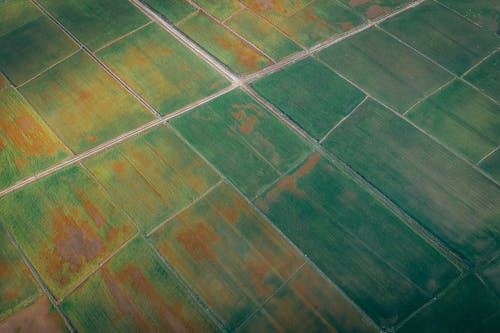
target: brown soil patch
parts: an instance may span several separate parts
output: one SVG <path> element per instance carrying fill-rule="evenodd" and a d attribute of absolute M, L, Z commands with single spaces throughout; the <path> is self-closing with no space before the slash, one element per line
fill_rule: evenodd
<path fill-rule="evenodd" d="M 216 202 L 213 206 L 214 210 L 227 221 L 231 223 L 232 224 L 234 224 L 238 222 L 240 218 L 240 208 L 238 204 L 233 201 L 228 202 L 220 200 Z"/>
<path fill-rule="evenodd" d="M 252 263 L 250 262 L 245 264 L 246 269 L 250 272 L 252 278 L 252 282 L 258 295 L 263 296 L 267 296 L 271 294 L 274 289 L 270 286 L 265 284 L 266 275 L 270 272 L 270 267 L 265 262 L 259 263 Z"/>
<path fill-rule="evenodd" d="M 350 6 L 353 7 L 359 6 L 369 2 L 372 0 L 350 0 L 349 3 Z"/>
<path fill-rule="evenodd" d="M 352 22 L 346 21 L 348 22 L 342 22 L 341 25 L 342 29 L 345 30 L 350 30 L 354 28 L 354 24 L 353 26 Z"/>
<path fill-rule="evenodd" d="M 11 301 L 16 298 L 20 296 L 20 292 L 17 290 L 11 289 L 4 292 L 4 299 L 8 301 Z"/>
<path fill-rule="evenodd" d="M 371 5 L 366 11 L 366 15 L 369 19 L 373 19 L 382 15 L 386 14 L 390 12 L 390 8 L 377 5 Z"/>
<path fill-rule="evenodd" d="M 107 221 L 105 217 L 99 209 L 95 206 L 93 202 L 87 199 L 83 193 L 77 194 L 80 199 L 83 205 L 85 210 L 92 220 L 94 222 L 95 226 L 99 228 L 106 224 Z"/>
<path fill-rule="evenodd" d="M 255 11 L 260 13 L 268 11 L 276 11 L 285 16 L 288 14 L 289 10 L 282 4 L 282 0 L 252 0 L 248 1 L 244 1 L 247 6 Z"/>
<path fill-rule="evenodd" d="M 63 324 L 61 319 L 55 311 L 51 310 L 48 299 L 45 297 L 40 297 L 34 304 L 14 314 L 0 322 L 0 332 L 13 332 L 20 333 L 24 332 L 28 333 L 35 332 L 50 332 L 52 333 L 63 332 L 62 328 Z"/>
<path fill-rule="evenodd" d="M 219 241 L 219 236 L 214 232 L 208 228 L 205 224 L 198 222 L 194 228 L 188 226 L 184 229 L 178 232 L 176 236 L 176 239 L 183 244 L 184 248 L 189 255 L 198 261 L 205 259 L 214 260 L 216 256 L 213 250 L 208 244 L 213 243 Z"/>
<path fill-rule="evenodd" d="M 262 57 L 255 51 L 246 45 L 240 40 L 236 43 L 231 42 L 223 38 L 217 36 L 213 36 L 213 41 L 228 51 L 235 56 L 238 63 L 243 64 L 244 67 L 253 70 L 257 70 L 261 67 L 256 62 Z"/>
<path fill-rule="evenodd" d="M 239 130 L 244 134 L 248 134 L 252 132 L 254 128 L 254 127 L 258 122 L 257 118 L 253 115 L 247 115 L 243 110 L 241 111 L 237 111 L 232 113 L 232 117 L 237 120 L 238 120 L 239 124 Z"/>

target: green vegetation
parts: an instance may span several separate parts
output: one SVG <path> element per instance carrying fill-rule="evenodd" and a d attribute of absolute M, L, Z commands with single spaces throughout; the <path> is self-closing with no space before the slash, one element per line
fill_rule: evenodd
<path fill-rule="evenodd" d="M 320 139 L 336 124 L 347 115 L 362 101 L 364 94 L 313 58 L 308 58 L 251 84 L 253 88 L 260 94 L 267 99 L 316 139 Z"/>
<path fill-rule="evenodd" d="M 338 169 L 315 153 L 303 164 L 281 179 L 269 190 L 256 200 L 256 205 L 269 217 L 272 222 L 314 261 L 325 274 L 342 288 L 374 319 L 384 327 L 390 327 L 404 318 L 450 282 L 457 274 L 456 269 L 434 249 L 412 231 L 397 217 Z"/>
<path fill-rule="evenodd" d="M 497 295 L 498 296 L 500 296 L 500 282 L 499 278 L 500 274 L 500 257 L 497 257 L 483 270 L 481 274 L 483 278 L 489 286 L 491 286 Z"/>
<path fill-rule="evenodd" d="M 216 326 L 183 287 L 176 276 L 167 268 L 149 245 L 141 238 L 136 238 L 114 257 L 79 288 L 65 299 L 61 306 L 62 310 L 66 313 L 79 332 L 151 332 L 155 331 L 188 332 L 217 332 Z"/>
<path fill-rule="evenodd" d="M 0 199 L 0 218 L 12 235 L 52 293 L 58 300 L 75 287 L 105 259 L 135 232 L 128 219 L 109 199 L 98 185 L 79 167 L 70 167 L 37 182 L 29 185 Z"/>
<path fill-rule="evenodd" d="M 178 27 L 191 38 L 219 60 L 239 74 L 245 74 L 256 71 L 270 64 L 270 60 L 268 59 L 258 51 L 239 38 L 234 34 L 217 23 L 204 14 L 199 13 L 180 23 Z"/>
<path fill-rule="evenodd" d="M 228 85 L 227 81 L 212 68 L 160 27 L 154 24 L 146 27 L 98 52 L 98 56 L 116 73 L 159 112 L 163 115 L 170 113 L 188 104 L 213 93 Z"/>
<path fill-rule="evenodd" d="M 218 19 L 223 20 L 229 17 L 233 13 L 239 9 L 241 5 L 238 0 L 194 0 L 199 6 Z"/>
<path fill-rule="evenodd" d="M 129 1 L 113 0 L 39 0 L 40 3 L 60 22 L 66 27 L 81 41 L 90 48 L 94 50 L 142 25 L 148 22 L 148 18 L 140 13 Z"/>
<path fill-rule="evenodd" d="M 480 167 L 487 172 L 494 178 L 498 181 L 500 181 L 500 151 L 497 146 L 497 150 L 493 152 L 492 153 L 491 155 L 487 157 L 480 163 Z"/>
<path fill-rule="evenodd" d="M 458 12 L 479 25 L 485 29 L 500 35 L 500 11 L 495 1 L 489 0 L 440 0 L 441 3 Z"/>
<path fill-rule="evenodd" d="M 497 298 L 484 286 L 478 278 L 473 275 L 469 275 L 449 290 L 440 298 L 430 305 L 423 309 L 408 321 L 398 332 L 405 333 L 419 333 L 424 332 L 429 333 L 464 332 L 469 331 L 480 323 L 480 321 L 486 318 L 498 310 L 500 305 Z"/>
<path fill-rule="evenodd" d="M 200 196 L 216 183 L 218 176 L 209 166 L 166 127 L 162 126 L 142 135 L 134 138 L 83 162 L 113 198 L 135 221 L 146 232 L 167 219 Z"/>
<path fill-rule="evenodd" d="M 381 26 L 424 54 L 458 75 L 462 74 L 495 49 L 500 44 L 500 40 L 490 33 L 469 22 L 434 2 L 427 2 L 386 22 Z"/>
<path fill-rule="evenodd" d="M 300 267 L 304 260 L 291 245 L 286 242 L 237 192 L 227 185 L 223 184 L 217 187 L 194 205 L 185 210 L 151 236 L 160 253 L 194 290 L 220 319 L 226 328 L 231 331 L 237 327 L 280 287 L 289 276 Z"/>
<path fill-rule="evenodd" d="M 466 76 L 465 79 L 473 84 L 486 94 L 493 98 L 498 102 L 500 102 L 500 80 L 498 79 L 500 76 L 500 51 L 497 51 L 496 53 L 486 60 Z"/>
<path fill-rule="evenodd" d="M 152 119 L 152 115 L 95 62 L 83 52 L 78 53 L 54 67 L 36 79 L 23 86 L 20 91 L 35 108 L 54 131 L 74 152 L 81 152 L 106 141 L 124 132 L 132 129 Z"/>
<path fill-rule="evenodd" d="M 276 61 L 299 51 L 303 50 L 267 21 L 248 10 L 244 10 L 234 15 L 227 23 L 232 29 L 262 50 Z"/>
<path fill-rule="evenodd" d="M 394 10 L 398 8 L 411 2 L 411 0 L 340 0 L 351 7 L 355 10 L 369 19 L 375 19 L 381 16 L 387 15 Z"/>
<path fill-rule="evenodd" d="M 324 146 L 371 183 L 422 225 L 464 258 L 477 263 L 490 259 L 497 250 L 500 238 L 500 190 L 498 186 L 401 118 L 372 100 L 368 100 L 324 141 Z"/>
<path fill-rule="evenodd" d="M 6 187 L 23 178 L 31 175 L 60 161 L 71 154 L 33 110 L 13 88 L 8 88 L 0 91 L 0 103 L 1 107 L 0 118 L 0 188 Z"/>
<path fill-rule="evenodd" d="M 372 28 L 334 45 L 320 52 L 319 57 L 340 73 L 366 90 L 374 96 L 398 111 L 403 112 L 424 96 L 428 95 L 451 78 L 451 75 L 412 50 L 378 29 Z"/>
<path fill-rule="evenodd" d="M 0 285 L 0 320 L 15 312 L 38 297 L 41 293 L 30 271 L 23 261 L 20 255 L 3 230 L 4 229 L 0 229 L 0 277 L 2 282 Z"/>
<path fill-rule="evenodd" d="M 176 23 L 195 11 L 196 9 L 183 0 L 140 0 L 162 16 L 174 23 Z"/>
<path fill-rule="evenodd" d="M 308 0 L 288 0 L 266 1 L 244 0 L 240 0 L 240 2 L 257 14 L 265 18 L 274 24 L 278 23 L 282 19 L 293 15 L 309 3 L 312 1 Z"/>
<path fill-rule="evenodd" d="M 172 120 L 172 125 L 216 167 L 241 189 L 246 195 L 253 196 L 264 186 L 270 183 L 304 157 L 310 150 L 301 139 L 265 109 L 255 100 L 240 90 L 235 90 L 186 114 Z"/>
<path fill-rule="evenodd" d="M 42 71 L 46 67 L 54 64 L 78 49 L 76 45 L 61 30 L 39 11 L 28 1 L 4 1 L 0 3 L 0 69 L 14 84 L 18 85 L 26 81 Z"/>
<path fill-rule="evenodd" d="M 408 118 L 447 145 L 468 157 L 471 161 L 476 162 L 500 144 L 500 107 L 480 93 L 461 81 L 456 80 L 447 87 L 433 95 L 408 113 Z"/>

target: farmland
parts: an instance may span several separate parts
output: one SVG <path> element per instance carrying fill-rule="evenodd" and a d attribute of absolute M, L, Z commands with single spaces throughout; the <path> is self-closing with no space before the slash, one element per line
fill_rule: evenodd
<path fill-rule="evenodd" d="M 392 333 L 496 333 L 500 322 L 500 47 L 500 8 L 492 0 L 67 0 L 0 0 L 0 332 L 174 332 L 269 333 L 273 332 Z"/>

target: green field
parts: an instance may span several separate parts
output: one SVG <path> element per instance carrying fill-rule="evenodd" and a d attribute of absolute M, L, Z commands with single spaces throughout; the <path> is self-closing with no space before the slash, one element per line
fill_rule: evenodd
<path fill-rule="evenodd" d="M 319 53 L 319 57 L 337 71 L 360 86 L 375 97 L 402 113 L 420 99 L 432 92 L 451 78 L 452 76 L 412 50 L 378 29 L 372 28 L 334 45 Z"/>
<path fill-rule="evenodd" d="M 0 218 L 55 297 L 59 299 L 76 286 L 108 256 L 134 234 L 135 229 L 124 213 L 115 206 L 101 189 L 81 167 L 73 166 L 52 175 L 0 199 Z"/>
<path fill-rule="evenodd" d="M 195 11 L 196 9 L 183 0 L 140 0 L 147 5 L 152 9 L 167 19 L 175 24 L 187 16 Z"/>
<path fill-rule="evenodd" d="M 314 138 L 319 140 L 335 125 L 346 116 L 362 101 L 364 94 L 313 58 L 308 58 L 251 84 L 255 90 L 283 112 Z"/>
<path fill-rule="evenodd" d="M 229 330 L 235 329 L 269 297 L 277 290 L 290 275 L 300 267 L 304 260 L 291 245 L 287 244 L 285 240 L 234 190 L 229 186 L 224 184 L 217 187 L 200 201 L 182 212 L 151 236 L 153 241 L 161 254 L 221 320 L 224 326 Z"/>
<path fill-rule="evenodd" d="M 490 315 L 498 311 L 500 304 L 498 300 L 493 293 L 484 286 L 478 278 L 473 275 L 469 275 L 449 290 L 441 297 L 418 313 L 407 322 L 398 332 L 405 333 L 420 333 L 466 332 L 480 325 L 480 321 L 486 318 Z"/>
<path fill-rule="evenodd" d="M 412 110 L 406 117 L 450 147 L 464 155 L 472 161 L 477 162 L 500 144 L 500 106 L 495 103 L 463 82 L 456 80 L 444 89 L 436 93 Z"/>
<path fill-rule="evenodd" d="M 475 263 L 487 260 L 497 252 L 500 239 L 500 190 L 498 186 L 401 118 L 372 100 L 368 100 L 346 121 L 337 128 L 324 142 L 324 146 L 382 192 L 417 221 L 464 258 Z"/>
<path fill-rule="evenodd" d="M 292 172 L 279 180 L 272 188 L 256 200 L 257 206 L 269 217 L 272 222 L 314 261 L 325 274 L 342 288 L 375 320 L 384 327 L 389 327 L 403 319 L 451 281 L 457 274 L 456 269 L 434 249 L 418 236 L 399 219 L 339 170 L 316 153 L 304 163 Z"/>
<path fill-rule="evenodd" d="M 65 299 L 61 306 L 62 310 L 66 313 L 79 332 L 214 332 L 218 331 L 215 325 L 209 318 L 205 311 L 198 305 L 181 284 L 178 279 L 163 263 L 150 246 L 141 238 L 136 238 L 108 262 L 83 285 Z"/>
<path fill-rule="evenodd" d="M 304 157 L 310 150 L 302 140 L 255 100 L 240 90 L 235 90 L 217 99 L 171 121 L 172 125 L 217 168 L 230 180 L 247 195 L 253 196 L 264 186 L 270 183 Z"/>
<path fill-rule="evenodd" d="M 22 93 L 59 137 L 75 152 L 81 152 L 95 146 L 151 120 L 154 117 L 95 62 L 83 52 L 78 53 L 43 74 L 20 89 Z"/>
<path fill-rule="evenodd" d="M 491 0 L 440 0 L 440 2 L 476 23 L 485 29 L 500 35 L 500 11 L 498 7 L 498 4 Z"/>
<path fill-rule="evenodd" d="M 381 16 L 387 15 L 394 10 L 398 8 L 411 2 L 411 0 L 340 0 L 351 7 L 359 13 L 365 16 L 369 19 L 375 19 Z"/>
<path fill-rule="evenodd" d="M 237 73 L 241 74 L 245 74 L 256 71 L 270 64 L 270 60 L 268 59 L 258 51 L 216 22 L 212 20 L 204 14 L 199 13 L 178 24 L 179 29 L 214 56 Z"/>
<path fill-rule="evenodd" d="M 500 275 L 500 257 L 497 257 L 490 263 L 488 265 L 481 273 L 482 276 L 484 281 L 494 290 L 498 297 L 499 295 L 500 297 L 500 281 L 498 278 Z"/>
<path fill-rule="evenodd" d="M 0 331 L 1 329 L 1 320 L 24 307 L 28 303 L 33 302 L 41 293 L 31 273 L 18 252 L 5 233 L 3 229 L 0 229 L 0 279 L 2 282 L 0 285 Z"/>
<path fill-rule="evenodd" d="M 201 195 L 217 182 L 219 178 L 212 169 L 165 126 L 161 126 L 87 160 L 84 163 L 113 198 L 134 220 L 143 230 L 147 232 L 179 211 Z"/>
<path fill-rule="evenodd" d="M 307 264 L 252 317 L 243 325 L 239 332 L 344 332 L 348 333 L 363 332 L 378 332 L 375 328 L 365 321 L 357 309 L 334 287 L 328 281 L 321 277 L 311 265 Z"/>
<path fill-rule="evenodd" d="M 18 93 L 13 88 L 8 88 L 0 91 L 0 103 L 1 107 L 0 120 L 0 188 L 6 187 L 23 178 L 31 175 L 46 168 L 70 155 L 69 152 L 54 134 Z"/>
<path fill-rule="evenodd" d="M 480 167 L 487 172 L 494 178 L 498 181 L 500 182 L 500 150 L 497 149 L 497 150 L 487 157 L 480 163 Z"/>
<path fill-rule="evenodd" d="M 170 113 L 188 104 L 213 93 L 227 86 L 228 82 L 210 66 L 195 56 L 195 54 L 157 25 L 154 24 L 144 28 L 98 52 L 98 56 L 108 65 L 129 85 L 162 115 Z"/>
<path fill-rule="evenodd" d="M 118 0 L 88 0 L 84 1 L 74 0 L 38 0 L 52 15 L 75 35 L 82 42 L 91 49 L 94 50 L 142 25 L 148 22 L 148 18 L 140 13 L 130 2 Z"/>
<path fill-rule="evenodd" d="M 419 6 L 385 22 L 382 27 L 435 61 L 458 75 L 462 74 L 499 46 L 500 40 L 489 32 L 485 31 L 438 4 L 433 2 L 427 2 Z"/>
<path fill-rule="evenodd" d="M 46 67 L 54 64 L 78 49 L 76 45 L 63 32 L 28 1 L 23 1 L 15 0 L 13 1 L 4 1 L 0 3 L 0 69 L 14 84 L 18 85 L 28 80 L 40 72 Z"/>
<path fill-rule="evenodd" d="M 241 6 L 238 0 L 195 0 L 193 1 L 209 13 L 218 19 L 223 20 L 227 18 L 241 7 Z"/>
<path fill-rule="evenodd" d="M 486 60 L 466 76 L 465 79 L 473 84 L 477 87 L 482 91 L 500 103 L 500 81 L 498 78 L 500 75 L 500 51 L 497 51 L 496 53 Z"/>
<path fill-rule="evenodd" d="M 276 61 L 280 60 L 292 54 L 302 50 L 302 49 L 282 33 L 270 23 L 248 10 L 244 10 L 231 17 L 227 24 L 230 27 L 239 34 L 262 50 Z"/>

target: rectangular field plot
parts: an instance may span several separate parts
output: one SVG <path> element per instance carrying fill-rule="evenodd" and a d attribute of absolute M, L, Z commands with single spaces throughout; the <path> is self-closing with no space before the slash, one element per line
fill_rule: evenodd
<path fill-rule="evenodd" d="M 0 321 L 0 332 L 30 333 L 35 332 L 44 332 L 57 333 L 70 332 L 62 318 L 49 300 L 47 296 L 40 296 L 35 300 L 27 304 L 24 304 L 24 308 L 19 310 L 10 316 Z"/>
<path fill-rule="evenodd" d="M 253 196 L 264 186 L 270 183 L 306 156 L 310 149 L 303 141 L 255 100 L 240 90 L 236 90 L 177 118 L 173 119 L 171 123 L 178 131 L 216 167 L 242 190 L 246 195 Z"/>
<path fill-rule="evenodd" d="M 319 53 L 319 57 L 337 71 L 345 76 L 382 101 L 399 111 L 403 112 L 424 96 L 429 94 L 447 81 L 451 79 L 451 75 L 414 51 L 399 42 L 380 30 L 372 28 L 326 49 Z"/>
<path fill-rule="evenodd" d="M 309 58 L 285 68 L 252 84 L 255 90 L 283 112 L 313 137 L 319 140 L 336 124 L 344 117 L 348 115 L 364 98 L 364 94 L 326 67 L 313 58 Z"/>
<path fill-rule="evenodd" d="M 149 19 L 133 6 L 129 1 L 113 0 L 88 0 L 84 1 L 74 0 L 39 0 L 39 3 L 43 5 L 53 16 L 67 28 L 82 42 L 91 49 L 94 50 L 115 39 L 148 22 Z"/>
<path fill-rule="evenodd" d="M 416 333 L 469 332 L 473 328 L 479 325 L 481 321 L 498 311 L 500 304 L 498 300 L 492 292 L 485 287 L 477 277 L 473 275 L 469 275 L 449 290 L 441 297 L 434 302 L 423 309 L 408 321 L 398 332 L 405 333 Z"/>
<path fill-rule="evenodd" d="M 0 3 L 0 70 L 16 85 L 23 83 L 37 74 L 47 67 L 54 64 L 78 49 L 76 45 L 63 32 L 28 1 L 4 1 Z"/>
<path fill-rule="evenodd" d="M 482 161 L 481 160 L 480 166 L 483 170 L 490 174 L 493 178 L 500 182 L 500 151 L 498 147 L 497 147 L 496 151 L 493 152 Z"/>
<path fill-rule="evenodd" d="M 108 256 L 136 232 L 129 219 L 113 204 L 102 190 L 81 167 L 73 166 L 29 185 L 0 199 L 0 218 L 56 298 L 59 299 L 75 287 Z"/>
<path fill-rule="evenodd" d="M 21 92 L 35 108 L 42 117 L 63 141 L 75 152 L 81 152 L 86 150 L 134 128 L 152 119 L 152 115 L 96 63 L 83 52 L 79 52 L 68 59 L 54 67 L 36 79 L 22 87 Z"/>
<path fill-rule="evenodd" d="M 500 51 L 497 51 L 496 53 L 486 60 L 466 76 L 465 79 L 470 82 L 486 94 L 494 99 L 498 102 L 500 102 L 500 79 L 499 81 L 500 73 Z"/>
<path fill-rule="evenodd" d="M 413 0 L 340 0 L 351 7 L 355 10 L 369 19 L 374 19 L 388 14 L 400 7 L 405 5 L 411 2 Z"/>
<path fill-rule="evenodd" d="M 240 74 L 245 74 L 257 71 L 270 64 L 271 61 L 250 45 L 245 42 L 228 30 L 214 21 L 203 13 L 198 13 L 179 24 L 178 27 L 193 40 L 231 69 Z"/>
<path fill-rule="evenodd" d="M 402 221 L 338 169 L 321 157 L 318 153 L 313 153 L 308 160 L 288 175 L 282 178 L 268 191 L 256 200 L 256 204 L 270 219 L 273 223 L 313 260 L 328 277 L 342 288 L 375 320 L 384 327 L 390 327 L 403 319 L 451 281 L 459 273 L 447 260 L 415 233 Z"/>
<path fill-rule="evenodd" d="M 49 128 L 45 124 L 34 111 L 13 88 L 8 88 L 0 91 L 0 188 L 6 187 L 23 178 L 29 176 L 50 166 L 69 156 L 69 152 Z"/>
<path fill-rule="evenodd" d="M 262 50 L 276 61 L 280 60 L 293 53 L 303 50 L 271 24 L 255 14 L 248 10 L 244 10 L 234 15 L 227 23 L 229 27 Z"/>
<path fill-rule="evenodd" d="M 18 252 L 5 233 L 3 229 L 0 229 L 0 319 L 0 332 L 3 319 L 16 312 L 28 303 L 30 303 L 42 293 L 36 283 L 31 273 Z"/>
<path fill-rule="evenodd" d="M 420 104 L 406 116 L 416 124 L 430 133 L 441 141 L 467 157 L 473 162 L 477 162 L 500 144 L 500 106 L 495 103 L 463 82 L 458 80 L 430 97 Z"/>
<path fill-rule="evenodd" d="M 310 265 L 306 264 L 289 282 L 279 290 L 254 316 L 248 319 L 238 332 L 341 332 L 349 333 L 364 332 L 378 332 L 375 328 L 363 318 L 361 313 L 334 287 L 327 281 Z"/>
<path fill-rule="evenodd" d="M 228 185 L 222 183 L 200 201 L 178 215 L 151 236 L 160 253 L 195 291 L 219 318 L 230 332 L 237 327 L 283 284 L 286 279 L 301 266 L 304 260 L 291 245 L 286 242 L 239 194 Z"/>
<path fill-rule="evenodd" d="M 485 29 L 498 34 L 500 33 L 500 13 L 497 2 L 490 0 L 440 0 L 440 2 L 476 23 Z"/>
<path fill-rule="evenodd" d="M 493 34 L 480 28 L 434 2 L 427 2 L 421 5 L 385 22 L 382 27 L 402 40 L 453 72 L 460 75 L 494 50 L 500 43 L 500 39 Z"/>
<path fill-rule="evenodd" d="M 113 332 L 217 332 L 217 328 L 204 311 L 181 284 L 178 279 L 162 262 L 160 258 L 142 238 L 136 238 L 101 268 L 81 286 L 66 298 L 60 307 L 69 318 L 79 332 L 109 332 L 111 328 Z"/>
<path fill-rule="evenodd" d="M 475 263 L 488 260 L 497 252 L 500 239 L 500 190 L 497 185 L 405 121 L 372 100 L 368 100 L 346 121 L 339 126 L 324 142 L 325 147 L 371 183 L 422 225 L 464 258 Z"/>
<path fill-rule="evenodd" d="M 172 112 L 190 103 L 207 96 L 227 86 L 228 82 L 212 68 L 164 30 L 155 24 L 144 28 L 100 51 L 96 54 L 116 73 L 160 113 L 164 115 Z"/>
<path fill-rule="evenodd" d="M 140 0 L 145 4 L 159 14 L 164 17 L 171 22 L 175 24 L 190 14 L 196 11 L 196 8 L 190 5 L 183 0 Z"/>
<path fill-rule="evenodd" d="M 219 178 L 215 172 L 210 167 L 170 130 L 163 126 L 108 150 L 83 162 L 90 170 L 113 198 L 136 222 L 146 232 L 165 220 L 197 198 L 215 184 Z"/>

